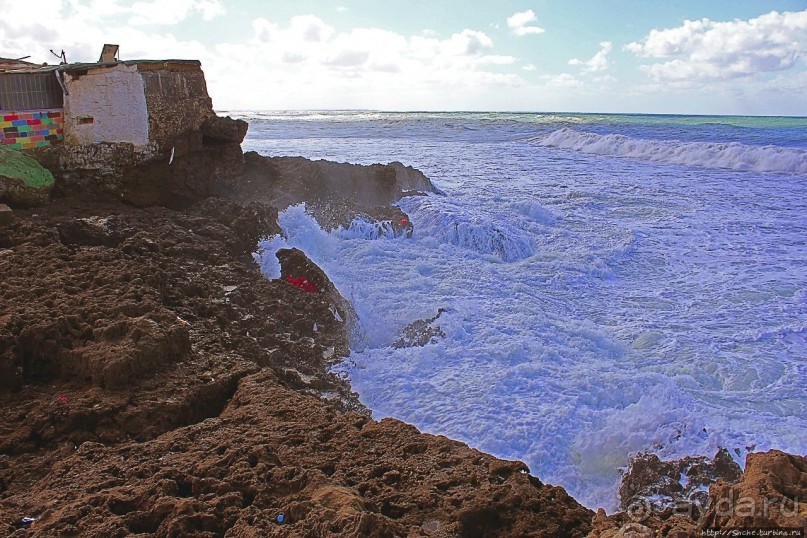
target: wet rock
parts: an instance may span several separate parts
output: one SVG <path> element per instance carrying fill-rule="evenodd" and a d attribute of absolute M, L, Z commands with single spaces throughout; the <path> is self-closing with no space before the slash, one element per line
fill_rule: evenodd
<path fill-rule="evenodd" d="M 336 323 L 349 333 L 356 329 L 358 318 L 352 306 L 341 294 L 322 269 L 315 264 L 299 249 L 293 248 L 291 249 L 280 249 L 276 254 L 281 266 L 281 280 L 294 284 L 305 291 L 309 291 L 322 298 L 331 310 L 333 319 L 330 324 Z M 297 284 L 303 281 L 311 282 L 311 286 Z"/>
<path fill-rule="evenodd" d="M 652 498 L 658 509 L 675 506 L 682 503 L 692 505 L 696 511 L 701 512 L 708 502 L 708 487 L 719 480 L 733 483 L 741 478 L 742 470 L 725 449 L 720 449 L 711 460 L 704 457 L 687 457 L 679 460 L 663 461 L 653 454 L 639 454 L 630 461 L 628 468 L 622 479 L 619 492 L 622 510 L 628 510 L 634 502 Z"/>
<path fill-rule="evenodd" d="M 298 157 L 264 157 L 249 151 L 245 156 L 246 165 L 242 176 L 231 192 L 235 199 L 241 201 L 264 201 L 282 210 L 289 206 L 305 202 L 308 210 L 325 229 L 334 229 L 340 226 L 347 227 L 356 215 L 366 214 L 373 220 L 385 220 L 381 214 L 375 214 L 401 198 L 405 193 L 410 194 L 414 191 L 434 193 L 438 191 L 428 178 L 416 169 L 394 162 L 387 165 L 377 164 L 366 166 L 324 161 L 312 161 Z M 399 223 L 404 216 L 395 214 L 395 220 Z"/>
<path fill-rule="evenodd" d="M 446 310 L 440 307 L 436 316 L 427 319 L 417 320 L 411 323 L 404 328 L 402 336 L 392 346 L 396 348 L 421 347 L 434 342 L 441 338 L 445 337 L 445 333 L 441 329 L 435 322 Z"/>
<path fill-rule="evenodd" d="M 349 211 L 345 212 L 346 208 L 338 215 L 334 212 L 322 212 L 315 208 L 313 213 L 318 222 L 339 222 L 341 228 L 355 235 L 366 239 L 412 237 L 414 231 L 414 227 L 408 215 L 397 206 L 380 206 L 363 212 L 355 213 Z"/>

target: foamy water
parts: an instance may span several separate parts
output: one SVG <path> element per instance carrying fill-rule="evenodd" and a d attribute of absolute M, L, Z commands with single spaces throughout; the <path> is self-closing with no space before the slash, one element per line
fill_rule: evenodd
<path fill-rule="evenodd" d="M 560 485 L 589 507 L 616 508 L 619 470 L 634 452 L 651 451 L 666 457 L 713 453 L 726 446 L 740 461 L 748 450 L 776 449 L 807 453 L 807 245 L 807 179 L 804 168 L 807 122 L 796 119 L 476 114 L 298 113 L 245 113 L 252 126 L 244 147 L 270 155 L 298 155 L 367 164 L 397 160 L 418 167 L 448 195 L 406 198 L 400 204 L 416 228 L 411 240 L 361 221 L 347 229 L 325 234 L 300 205 L 286 210 L 279 220 L 288 238 L 268 240 L 261 250 L 266 275 L 275 276 L 278 267 L 272 253 L 285 244 L 296 245 L 322 266 L 359 313 L 363 330 L 342 370 L 376 417 L 395 416 L 429 432 L 447 435 L 501 457 L 523 460 L 541 480 Z M 395 349 L 390 346 L 406 323 L 436 315 L 438 307 L 447 309 L 438 321 L 447 337 L 423 348 Z"/>

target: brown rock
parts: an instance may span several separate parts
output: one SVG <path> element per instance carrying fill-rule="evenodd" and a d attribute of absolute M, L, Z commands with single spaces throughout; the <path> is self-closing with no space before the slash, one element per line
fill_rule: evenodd
<path fill-rule="evenodd" d="M 0 203 L 0 226 L 4 226 L 10 224 L 14 219 L 14 214 L 12 210 L 6 205 Z"/>
<path fill-rule="evenodd" d="M 216 116 L 210 118 L 202 124 L 201 129 L 205 143 L 235 143 L 240 144 L 246 136 L 248 129 L 248 123 L 240 119 L 233 119 L 229 116 L 224 117 Z"/>
<path fill-rule="evenodd" d="M 671 461 L 663 461 L 653 454 L 639 454 L 630 461 L 628 468 L 622 479 L 619 492 L 622 510 L 629 510 L 634 502 L 652 498 L 657 506 L 653 508 L 659 512 L 663 508 L 686 505 L 691 505 L 695 511 L 700 513 L 708 502 L 707 487 L 719 480 L 735 482 L 741 478 L 742 471 L 726 450 L 721 448 L 711 460 L 704 457 L 689 457 Z"/>
<path fill-rule="evenodd" d="M 558 488 L 540 483 L 520 462 L 503 462 L 444 437 L 425 435 L 397 420 L 374 421 L 349 409 L 362 409 L 349 387 L 328 370 L 336 355 L 348 346 L 344 324 L 336 322 L 332 308 L 338 296 L 324 273 L 299 252 L 284 252 L 287 271 L 306 272 L 326 291 L 312 295 L 280 281 L 269 281 L 240 261 L 244 243 L 236 237 L 243 232 L 255 240 L 270 213 L 213 199 L 182 212 L 62 198 L 42 210 L 36 220 L 22 216 L 0 236 L 4 249 L 0 265 L 0 380 L 16 380 L 0 391 L 0 527 L 10 535 L 23 517 L 38 517 L 33 527 L 19 532 L 36 536 L 109 536 L 135 534 L 166 536 L 505 536 L 582 537 L 590 530 L 591 513 Z"/>
<path fill-rule="evenodd" d="M 243 175 L 231 191 L 232 196 L 239 201 L 264 201 L 282 210 L 289 206 L 305 202 L 308 210 L 324 228 L 333 229 L 342 226 L 347 227 L 356 215 L 364 214 L 374 221 L 388 220 L 400 223 L 400 219 L 408 216 L 384 209 L 405 195 L 412 195 L 412 191 L 436 193 L 437 189 L 420 171 L 397 162 L 365 166 L 325 161 L 312 161 L 299 157 L 264 157 L 249 151 L 245 156 L 246 165 Z"/>
<path fill-rule="evenodd" d="M 746 459 L 746 467 L 741 481 L 735 484 L 719 482 L 710 488 L 709 501 L 709 508 L 699 526 L 702 529 L 719 527 L 724 528 L 777 527 L 807 529 L 807 457 L 791 455 L 774 450 L 764 453 L 750 453 Z"/>
<path fill-rule="evenodd" d="M 403 333 L 400 338 L 393 343 L 393 347 L 397 348 L 412 347 L 421 347 L 445 337 L 445 334 L 440 327 L 434 322 L 447 310 L 440 308 L 435 316 L 427 319 L 417 320 L 411 323 L 404 328 Z"/>
<path fill-rule="evenodd" d="M 335 324 L 350 334 L 357 329 L 358 318 L 353 307 L 341 294 L 322 269 L 315 264 L 299 249 L 293 248 L 291 249 L 280 249 L 276 254 L 281 266 L 281 280 L 286 282 L 305 279 L 314 284 L 311 290 L 316 290 L 315 295 L 323 298 L 331 311 L 333 319 L 329 321 L 329 327 Z M 344 353 L 348 350 L 340 350 Z"/>

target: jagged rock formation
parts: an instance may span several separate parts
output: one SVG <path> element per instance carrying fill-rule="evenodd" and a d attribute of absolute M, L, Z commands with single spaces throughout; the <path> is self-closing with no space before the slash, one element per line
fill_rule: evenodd
<path fill-rule="evenodd" d="M 807 530 L 807 457 L 787 454 L 780 451 L 773 450 L 765 453 L 750 453 L 746 459 L 746 467 L 741 480 L 735 484 L 724 482 L 719 482 L 710 488 L 709 501 L 709 509 L 700 523 L 700 528 L 731 528 L 770 527 L 791 528 Z"/>
<path fill-rule="evenodd" d="M 711 460 L 704 457 L 688 457 L 672 461 L 662 461 L 654 454 L 639 454 L 632 459 L 622 480 L 619 490 L 622 510 L 629 510 L 634 501 L 652 499 L 661 508 L 673 506 L 690 505 L 693 510 L 700 514 L 708 503 L 708 487 L 719 480 L 731 483 L 737 482 L 742 476 L 742 469 L 731 457 L 727 450 L 721 448 Z"/>
<path fill-rule="evenodd" d="M 318 221 L 323 228 L 330 229 L 341 227 L 347 228 L 356 216 L 363 215 L 373 222 L 388 222 L 398 235 L 411 235 L 411 222 L 403 211 L 389 206 L 406 195 L 418 192 L 438 192 L 429 180 L 418 170 L 396 162 L 386 165 L 377 164 L 366 166 L 324 161 L 312 161 L 299 157 L 264 157 L 248 151 L 245 155 L 246 164 L 243 175 L 230 192 L 233 199 L 241 201 L 253 200 L 265 202 L 281 210 L 291 205 L 305 203 L 307 209 Z"/>
<path fill-rule="evenodd" d="M 318 293 L 307 292 L 281 279 L 269 282 L 255 269 L 248 254 L 260 236 L 276 232 L 276 209 L 256 203 L 245 207 L 220 199 L 209 199 L 181 211 L 100 202 L 94 197 L 69 197 L 33 212 L 21 211 L 0 232 L 0 379 L 7 380 L 0 392 L 0 534 L 18 536 L 101 536 L 139 534 L 163 536 L 509 536 L 582 537 L 589 531 L 592 514 L 559 488 L 540 483 L 521 463 L 501 461 L 443 437 L 426 435 L 397 420 L 373 421 L 344 381 L 329 372 L 329 366 L 347 352 L 347 326 L 333 314 L 336 301 L 326 276 L 298 250 L 280 253 L 286 277 L 301 275 L 316 281 Z"/>
<path fill-rule="evenodd" d="M 735 477 L 736 470 L 723 459 L 728 455 L 718 454 L 713 462 L 703 461 L 699 458 L 687 458 L 682 468 L 702 467 L 706 476 L 724 475 L 728 480 L 719 477 L 709 488 L 708 499 L 701 507 L 687 501 L 672 504 L 654 502 L 655 498 L 636 496 L 626 510 L 608 517 L 601 509 L 594 518 L 590 538 L 655 537 L 688 538 L 694 536 L 706 536 L 709 529 L 756 529 L 760 528 L 807 529 L 807 461 L 805 457 L 795 456 L 773 450 L 765 453 L 750 453 L 746 459 L 746 467 L 741 477 Z M 658 464 L 653 461 L 650 467 L 662 472 L 650 471 L 645 476 L 662 476 L 672 467 L 678 467 L 680 462 L 662 462 Z"/>
<path fill-rule="evenodd" d="M 427 319 L 416 320 L 405 327 L 400 338 L 393 343 L 393 347 L 397 348 L 414 347 L 421 347 L 433 342 L 446 335 L 438 325 L 434 323 L 446 310 L 440 307 L 436 315 Z"/>

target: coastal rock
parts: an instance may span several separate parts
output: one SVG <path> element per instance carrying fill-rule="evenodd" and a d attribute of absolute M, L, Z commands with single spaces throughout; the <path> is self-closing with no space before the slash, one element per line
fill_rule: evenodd
<path fill-rule="evenodd" d="M 417 320 L 411 323 L 404 328 L 402 336 L 392 346 L 396 348 L 415 347 L 422 347 L 439 339 L 445 337 L 445 333 L 441 329 L 435 322 L 446 310 L 444 308 L 440 308 L 435 316 L 427 319 Z"/>
<path fill-rule="evenodd" d="M 224 117 L 214 116 L 205 121 L 201 126 L 201 130 L 203 137 L 203 142 L 207 144 L 214 143 L 233 143 L 240 144 L 244 139 L 248 130 L 248 123 L 240 119 L 233 119 L 229 116 Z"/>
<path fill-rule="evenodd" d="M 594 518 L 589 538 L 610 538 L 636 531 L 638 525 L 651 530 L 654 536 L 681 538 L 702 535 L 710 529 L 789 528 L 807 528 L 807 504 L 803 501 L 807 496 L 807 458 L 773 450 L 765 453 L 750 453 L 746 458 L 746 467 L 739 480 L 735 479 L 736 469 L 725 460 L 729 455 L 718 453 L 712 462 L 704 462 L 697 458 L 686 458 L 690 462 L 685 468 L 703 467 L 708 478 L 720 473 L 733 481 L 720 478 L 709 486 L 708 498 L 703 505 L 682 501 L 674 504 L 658 502 L 658 497 L 635 497 L 633 502 L 622 512 L 608 516 L 601 509 Z M 647 476 L 659 477 L 670 470 L 678 462 L 656 462 L 651 458 L 643 457 L 650 462 L 648 466 L 640 463 L 637 469 L 649 469 Z M 632 480 L 638 480 L 640 472 Z"/>
<path fill-rule="evenodd" d="M 12 210 L 5 204 L 0 204 L 0 226 L 4 226 L 10 224 L 14 219 L 14 214 Z"/>
<path fill-rule="evenodd" d="M 738 481 L 742 475 L 742 470 L 725 449 L 720 449 L 711 460 L 704 457 L 688 457 L 671 461 L 662 461 L 654 454 L 639 454 L 631 459 L 627 470 L 622 479 L 619 492 L 622 510 L 629 510 L 634 502 L 654 499 L 657 511 L 678 505 L 690 505 L 699 515 L 708 502 L 708 487 L 719 480 L 731 483 Z"/>
<path fill-rule="evenodd" d="M 243 175 L 230 193 L 237 201 L 264 201 L 282 210 L 291 205 L 303 203 L 324 229 L 348 227 L 355 216 L 368 213 L 372 219 L 383 220 L 373 216 L 381 207 L 386 208 L 406 194 L 411 195 L 413 191 L 434 193 L 438 190 L 422 173 L 415 169 L 396 162 L 386 165 L 377 164 L 365 166 L 325 161 L 312 161 L 299 157 L 263 157 L 253 152 L 246 152 L 245 157 L 246 164 Z M 406 215 L 395 215 L 398 223 Z"/>
<path fill-rule="evenodd" d="M 182 211 L 104 203 L 91 198 L 60 198 L 34 215 L 24 211 L 0 235 L 0 380 L 17 379 L 0 390 L 0 530 L 36 536 L 107 536 L 133 534 L 187 536 L 325 536 L 338 535 L 582 537 L 589 531 L 592 514 L 559 489 L 532 477 L 523 463 L 502 461 L 444 437 L 427 435 L 397 420 L 372 421 L 346 383 L 328 369 L 347 348 L 346 326 L 334 317 L 336 293 L 326 276 L 299 251 L 281 252 L 286 271 L 315 279 L 319 293 L 308 293 L 281 280 L 269 281 L 240 259 L 244 244 L 255 243 L 273 213 L 263 205 L 244 207 L 222 200 L 209 200 Z M 27 530 L 15 531 L 24 516 L 37 519 Z"/>
<path fill-rule="evenodd" d="M 700 529 L 715 528 L 769 528 L 773 527 L 803 529 L 807 527 L 807 457 L 787 454 L 774 449 L 768 452 L 747 454 L 746 466 L 741 480 L 734 484 L 721 481 L 711 487 L 709 494 L 709 508 L 700 524 Z"/>
<path fill-rule="evenodd" d="M 280 249 L 276 254 L 281 266 L 281 280 L 297 286 L 305 291 L 309 291 L 324 299 L 332 313 L 333 320 L 329 320 L 328 326 L 344 327 L 348 334 L 356 329 L 358 318 L 352 306 L 341 294 L 322 269 L 315 264 L 299 249 L 294 248 L 290 249 Z M 310 286 L 300 285 L 304 282 L 310 282 Z"/>

